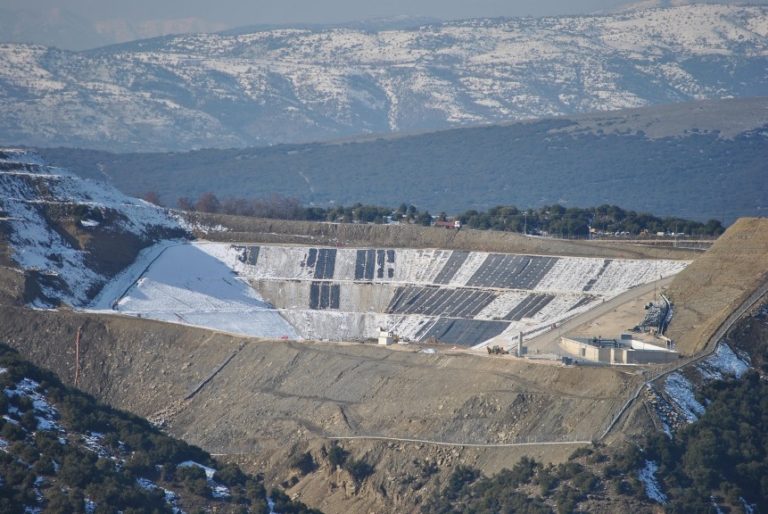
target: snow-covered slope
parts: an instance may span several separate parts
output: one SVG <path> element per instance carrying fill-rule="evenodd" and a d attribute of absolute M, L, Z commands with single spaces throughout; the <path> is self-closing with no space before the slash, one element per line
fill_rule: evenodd
<path fill-rule="evenodd" d="M 126 150 L 186 149 L 207 146 L 235 146 L 332 138 L 372 132 L 411 131 L 698 99 L 768 95 L 768 8 L 759 6 L 693 5 L 599 16 L 470 20 L 427 25 L 411 30 L 285 29 L 247 33 L 186 35 L 140 41 L 77 54 L 35 45 L 0 44 L 0 139 L 26 144 L 82 146 Z"/>
<path fill-rule="evenodd" d="M 34 305 L 42 307 L 52 306 L 62 302 L 75 306 L 85 305 L 120 268 L 130 263 L 140 249 L 161 238 L 184 236 L 184 230 L 166 211 L 140 200 L 126 196 L 111 186 L 83 179 L 67 170 L 46 166 L 38 156 L 22 150 L 0 149 L 0 241 L 9 244 L 11 259 L 31 277 L 39 291 L 28 300 Z"/>
<path fill-rule="evenodd" d="M 232 333 L 271 338 L 297 339 L 298 335 L 291 325 L 271 306 L 264 301 L 249 284 L 237 276 L 235 272 L 222 261 L 207 251 L 209 245 L 194 243 L 162 247 L 162 253 L 147 266 L 139 260 L 132 268 L 147 268 L 144 273 L 113 305 L 114 310 L 124 314 L 214 329 Z"/>
<path fill-rule="evenodd" d="M 734 351 L 724 340 L 718 343 L 714 353 L 694 366 L 682 369 L 671 374 L 666 377 L 660 390 L 653 386 L 647 386 L 646 396 L 654 407 L 663 431 L 670 436 L 682 427 L 699 419 L 704 413 L 707 407 L 707 401 L 701 402 L 697 395 L 697 390 L 702 385 L 718 380 L 723 380 L 728 377 L 741 378 L 751 367 L 751 360 L 748 354 L 739 350 Z"/>
<path fill-rule="evenodd" d="M 505 343 L 514 343 L 521 331 L 527 338 L 551 329 L 552 325 L 581 313 L 633 287 L 680 272 L 688 263 L 679 261 L 549 257 L 423 249 L 375 249 L 329 248 L 196 242 L 149 250 L 128 271 L 105 288 L 103 298 L 93 306 L 96 310 L 111 309 L 124 314 L 211 328 L 228 332 L 268 338 L 331 340 L 357 340 L 376 339 L 381 327 L 387 327 L 405 341 L 438 341 L 480 348 L 502 333 Z"/>
<path fill-rule="evenodd" d="M 604 12 L 624 12 L 638 10 L 657 8 L 677 7 L 686 5 L 707 4 L 734 5 L 742 5 L 746 4 L 755 5 L 768 3 L 766 0 L 752 0 L 748 1 L 738 0 L 640 0 L 636 1 L 630 1 L 624 4 Z"/>

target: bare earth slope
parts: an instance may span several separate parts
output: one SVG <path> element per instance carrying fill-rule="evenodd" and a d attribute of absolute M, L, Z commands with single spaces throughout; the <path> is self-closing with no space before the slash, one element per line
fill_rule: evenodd
<path fill-rule="evenodd" d="M 734 309 L 738 306 L 768 279 L 768 218 L 742 218 L 729 228 L 710 249 L 676 277 L 670 286 L 669 293 L 675 305 L 675 313 L 667 334 L 674 339 L 682 353 L 693 354 L 703 349 L 711 336 Z"/>
<path fill-rule="evenodd" d="M 149 321 L 60 312 L 39 312 L 3 306 L 0 311 L 4 339 L 33 361 L 56 371 L 65 381 L 74 377 L 74 343 L 77 327 L 82 327 L 81 358 L 82 388 L 111 404 L 157 420 L 164 420 L 171 433 L 216 453 L 233 454 L 246 463 L 261 463 L 275 470 L 269 480 L 280 481 L 291 475 L 286 465 L 292 455 L 308 449 L 319 457 L 327 436 L 374 435 L 465 443 L 510 443 L 533 437 L 558 441 L 587 440 L 597 436 L 611 415 L 623 403 L 640 378 L 612 369 L 585 369 L 523 364 L 511 360 L 459 355 L 431 355 L 387 350 L 365 345 L 307 344 L 247 340 L 202 330 Z M 363 490 L 350 496 L 349 490 L 323 508 L 338 512 L 345 503 L 389 511 L 398 502 L 412 503 L 417 492 L 386 478 L 405 471 L 404 465 L 415 457 L 441 459 L 440 473 L 448 473 L 448 466 L 467 461 L 489 472 L 511 465 L 523 454 L 561 461 L 574 446 L 506 448 L 443 448 L 430 445 L 362 441 L 343 443 L 357 458 L 367 456 L 377 471 Z M 306 490 L 306 500 L 316 504 L 335 496 L 329 485 L 336 478 L 320 470 L 304 478 L 296 487 Z M 186 399 L 206 378 L 210 378 L 192 398 Z"/>

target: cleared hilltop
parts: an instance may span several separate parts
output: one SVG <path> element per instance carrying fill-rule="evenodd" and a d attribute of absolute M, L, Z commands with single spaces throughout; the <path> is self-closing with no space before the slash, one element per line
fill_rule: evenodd
<path fill-rule="evenodd" d="M 693 354 L 702 350 L 709 343 L 709 339 L 728 316 L 757 290 L 768 283 L 768 218 L 745 218 L 739 220 L 724 233 L 707 252 L 697 259 L 674 279 L 669 289 L 669 296 L 675 304 L 675 313 L 669 328 L 668 335 L 677 341 L 678 347 L 683 353 Z"/>

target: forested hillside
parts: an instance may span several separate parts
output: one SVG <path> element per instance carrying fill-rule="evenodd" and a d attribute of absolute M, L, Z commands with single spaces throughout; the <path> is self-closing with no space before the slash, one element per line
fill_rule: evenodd
<path fill-rule="evenodd" d="M 197 197 L 209 191 L 221 198 L 264 198 L 274 194 L 297 198 L 302 204 L 324 206 L 362 204 L 397 206 L 404 202 L 434 213 L 456 214 L 470 209 L 483 210 L 499 205 L 515 205 L 522 209 L 558 204 L 568 207 L 588 207 L 607 203 L 662 216 L 675 216 L 703 221 L 713 218 L 730 223 L 737 217 L 763 215 L 768 204 L 768 189 L 757 186 L 765 181 L 765 157 L 768 153 L 768 125 L 724 136 L 717 131 L 684 130 L 661 137 L 652 137 L 641 130 L 646 124 L 620 125 L 621 132 L 612 131 L 619 114 L 585 128 L 573 119 L 557 119 L 511 125 L 452 130 L 405 137 L 333 144 L 288 145 L 240 150 L 202 150 L 184 153 L 146 153 L 122 154 L 72 149 L 43 149 L 39 151 L 48 162 L 69 168 L 81 175 L 112 182 L 120 189 L 137 197 L 154 190 L 165 205 L 175 205 L 179 197 Z M 765 102 L 754 102 L 754 109 L 765 109 Z"/>
<path fill-rule="evenodd" d="M 229 198 L 222 201 L 212 193 L 208 192 L 195 199 L 183 197 L 178 199 L 176 207 L 185 211 L 285 220 L 296 220 L 341 223 L 369 223 L 378 224 L 393 223 L 456 228 L 467 226 L 472 229 L 514 232 L 535 235 L 549 235 L 563 238 L 616 237 L 694 236 L 712 237 L 719 236 L 725 230 L 720 221 L 712 219 L 705 223 L 674 217 L 661 218 L 650 213 L 628 211 L 618 206 L 605 204 L 599 206 L 583 208 L 574 207 L 568 208 L 556 204 L 533 209 L 519 209 L 515 206 L 496 206 L 484 211 L 470 210 L 450 216 L 443 211 L 434 216 L 428 211 L 403 203 L 397 208 L 368 205 L 357 203 L 350 206 L 337 205 L 327 208 L 301 205 L 297 199 L 275 195 L 259 199 Z M 148 192 L 143 199 L 153 204 L 163 205 L 155 192 Z"/>
<path fill-rule="evenodd" d="M 768 386 L 755 371 L 740 379 L 715 383 L 699 393 L 710 402 L 703 417 L 685 428 L 673 438 L 661 433 L 649 436 L 638 446 L 630 444 L 620 449 L 599 446 L 577 450 L 565 464 L 547 466 L 525 457 L 511 468 L 491 477 L 484 477 L 472 467 L 457 467 L 441 491 L 428 500 L 421 509 L 423 513 L 457 513 L 468 512 L 488 514 L 502 512 L 550 513 L 593 512 L 622 512 L 651 513 L 661 504 L 665 512 L 677 514 L 715 512 L 764 512 L 768 505 Z"/>
<path fill-rule="evenodd" d="M 278 490 L 268 494 L 260 478 L 243 473 L 236 465 L 219 463 L 203 450 L 166 435 L 141 418 L 98 403 L 90 396 L 62 384 L 56 376 L 25 361 L 12 349 L 0 344 L 0 416 L 0 512 L 11 514 L 29 512 L 72 513 L 87 512 L 162 513 L 199 511 L 267 513 L 276 510 L 282 513 L 315 512 L 298 503 L 293 503 Z"/>

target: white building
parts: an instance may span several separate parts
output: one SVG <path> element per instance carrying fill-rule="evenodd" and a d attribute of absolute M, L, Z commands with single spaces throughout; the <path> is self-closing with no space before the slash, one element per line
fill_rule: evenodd
<path fill-rule="evenodd" d="M 378 340 L 378 344 L 381 345 L 388 346 L 394 344 L 395 340 L 394 335 L 389 331 L 384 329 L 380 329 L 379 334 Z"/>

